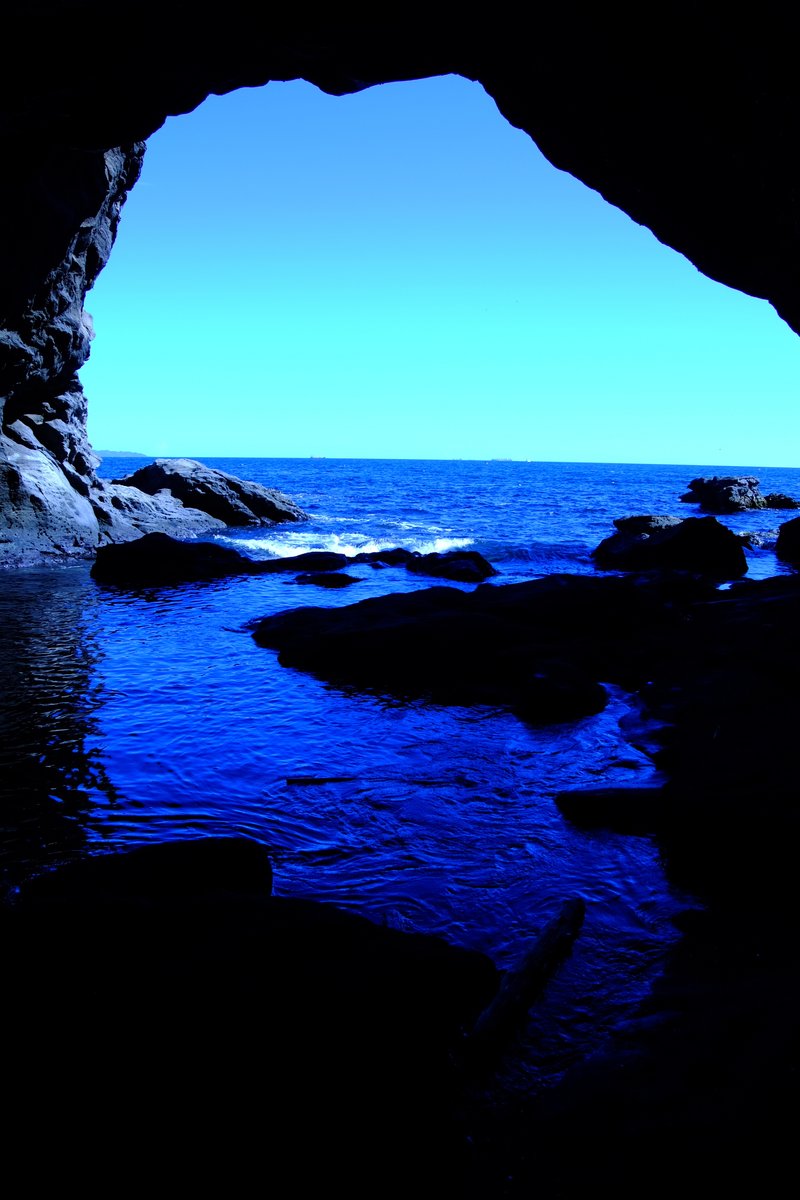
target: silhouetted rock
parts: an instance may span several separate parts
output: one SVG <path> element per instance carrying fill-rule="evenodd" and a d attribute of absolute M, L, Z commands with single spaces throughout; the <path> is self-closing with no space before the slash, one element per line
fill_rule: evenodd
<path fill-rule="evenodd" d="M 258 484 L 241 480 L 233 476 L 190 459 L 160 459 L 140 468 L 131 475 L 113 482 L 137 489 L 150 495 L 166 490 L 188 507 L 203 511 L 230 526 L 252 526 L 305 520 L 307 515 L 287 496 L 278 490 L 266 488 Z"/>
<path fill-rule="evenodd" d="M 219 579 L 236 575 L 258 573 L 260 564 L 240 554 L 236 550 L 209 542 L 182 542 L 162 533 L 151 533 L 129 542 L 102 546 L 97 551 L 90 575 L 100 583 L 110 583 L 131 586 L 149 586 Z"/>
<path fill-rule="evenodd" d="M 471 583 L 479 583 L 498 573 L 484 557 L 476 551 L 460 550 L 454 550 L 446 552 L 434 552 L 410 558 L 405 564 L 410 573 L 449 579 L 455 581 Z"/>
<path fill-rule="evenodd" d="M 316 573 L 337 571 L 353 562 L 353 559 L 342 553 L 327 551 L 310 551 L 296 555 L 265 560 L 261 563 L 259 569 L 266 573 L 275 573 L 297 571 L 312 572 Z"/>
<path fill-rule="evenodd" d="M 399 565 L 405 565 L 416 556 L 414 552 L 401 548 L 395 548 L 386 550 L 359 552 L 355 555 L 352 561 L 356 563 L 366 563 L 392 566 Z"/>
<path fill-rule="evenodd" d="M 664 568 L 695 572 L 722 580 L 738 578 L 747 572 L 747 560 L 741 543 L 734 533 L 718 522 L 714 517 L 679 519 L 660 516 L 649 517 L 641 516 L 615 520 L 619 532 L 604 540 L 592 553 L 598 567 L 605 569 L 639 571 Z"/>
<path fill-rule="evenodd" d="M 339 1155 L 345 1156 L 349 1180 L 371 1179 L 391 1161 L 393 1178 L 409 1153 L 415 1173 L 428 1158 L 436 1176 L 461 1162 L 457 1101 L 463 1093 L 454 1060 L 463 1035 L 495 996 L 502 976 L 487 956 L 427 935 L 396 931 L 329 904 L 270 895 L 271 876 L 266 850 L 248 839 L 213 838 L 151 846 L 77 862 L 23 887 L 0 912 L 4 977 L 3 1018 L 14 1032 L 4 1051 L 4 1085 L 13 1092 L 22 1130 L 34 1103 L 38 1121 L 46 1123 L 50 1151 L 57 1148 L 60 1171 L 91 1128 L 93 1164 L 117 1162 L 127 1145 L 143 1142 L 126 1171 L 148 1173 L 158 1161 L 181 1170 L 181 1177 L 251 1180 L 255 1168 L 269 1171 L 321 1184 Z M 75 1079 L 96 1101 L 90 1114 L 76 1100 Z M 17 1120 L 8 1114 L 6 1136 Z"/>
<path fill-rule="evenodd" d="M 526 720 L 536 723 L 558 722 L 597 713 L 608 700 L 601 680 L 638 675 L 641 649 L 635 649 L 634 631 L 647 627 L 649 638 L 663 638 L 662 622 L 672 623 L 676 609 L 706 591 L 693 581 L 676 575 L 666 578 L 553 576 L 528 583 L 502 586 L 484 584 L 470 592 L 443 586 L 367 599 L 335 609 L 307 608 L 288 611 L 252 623 L 253 635 L 258 644 L 278 650 L 280 664 L 307 670 L 328 680 L 406 696 L 427 696 L 441 703 L 506 705 Z"/>
<path fill-rule="evenodd" d="M 715 477 L 701 477 L 690 481 L 688 492 L 679 498 L 684 502 L 699 504 L 702 509 L 708 512 L 722 514 L 752 510 L 771 509 L 795 509 L 800 507 L 800 503 L 781 493 L 770 493 L 763 495 L 760 490 L 758 478 L 750 476 L 734 476 Z"/>
<path fill-rule="evenodd" d="M 69 863 L 30 879 L 25 885 L 22 893 L 25 904 L 36 901 L 121 900 L 127 897 L 154 902 L 231 895 L 269 897 L 272 892 L 272 866 L 267 849 L 251 839 L 232 837 L 201 837 L 171 842 L 146 844 L 121 853 L 104 853 Z"/>
<path fill-rule="evenodd" d="M 608 788 L 587 788 L 557 793 L 555 802 L 560 811 L 573 823 L 583 828 L 606 828 L 619 832 L 634 834 L 654 834 L 663 827 L 668 804 L 663 787 L 612 787 Z"/>
<path fill-rule="evenodd" d="M 776 555 L 780 560 L 795 565 L 800 565 L 800 516 L 784 523 L 779 528 L 775 549 Z"/>
<path fill-rule="evenodd" d="M 340 589 L 359 582 L 357 578 L 346 574 L 327 572 L 300 573 L 296 579 L 296 584 L 317 586 L 329 589 Z"/>

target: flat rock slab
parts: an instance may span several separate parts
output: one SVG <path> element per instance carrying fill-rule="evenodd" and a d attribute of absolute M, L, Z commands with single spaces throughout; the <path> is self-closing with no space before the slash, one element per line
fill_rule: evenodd
<path fill-rule="evenodd" d="M 488 583 L 470 592 L 440 585 L 415 592 L 368 599 L 336 609 L 308 608 L 281 613 L 252 623 L 253 636 L 260 645 L 278 650 L 281 665 L 307 670 L 325 679 L 410 697 L 427 697 L 443 704 L 498 704 L 510 707 L 524 719 L 538 723 L 573 720 L 602 710 L 608 698 L 602 683 L 644 669 L 637 659 L 648 639 L 660 642 L 677 619 L 676 597 L 707 593 L 702 584 L 685 577 L 641 579 L 552 576 L 547 579 L 500 587 Z"/>

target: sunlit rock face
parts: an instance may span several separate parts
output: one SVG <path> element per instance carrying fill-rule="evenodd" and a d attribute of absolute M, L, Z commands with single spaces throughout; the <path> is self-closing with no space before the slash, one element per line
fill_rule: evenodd
<path fill-rule="evenodd" d="M 314 19 L 305 8 L 294 15 L 234 1 L 213 19 L 171 0 L 129 6 L 123 23 L 109 30 L 107 6 L 88 0 L 66 0 L 57 6 L 32 0 L 4 19 L 4 42 L 10 49 L 0 86 L 0 137 L 5 185 L 0 196 L 0 512 L 0 563 L 39 553 L 88 553 L 102 536 L 93 459 L 86 437 L 85 403 L 76 374 L 88 356 L 92 333 L 84 299 L 113 245 L 124 199 L 138 177 L 145 141 L 170 116 L 193 110 L 208 95 L 277 80 L 304 78 L 331 93 L 341 94 L 379 83 L 453 73 L 481 82 L 508 120 L 528 132 L 553 164 L 579 178 L 718 281 L 769 301 L 793 328 L 800 331 L 800 230 L 794 150 L 800 94 L 794 62 L 795 32 L 775 12 L 720 22 L 709 12 L 671 13 L 640 28 L 601 5 L 586 10 L 548 6 L 521 12 L 519 29 L 502 9 L 446 21 L 414 18 Z"/>

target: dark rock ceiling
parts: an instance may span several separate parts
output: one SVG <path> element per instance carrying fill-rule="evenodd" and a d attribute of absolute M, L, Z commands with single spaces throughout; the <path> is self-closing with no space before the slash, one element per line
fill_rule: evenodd
<path fill-rule="evenodd" d="M 770 302 L 795 332 L 800 330 L 800 183 L 795 163 L 800 89 L 796 67 L 796 21 L 769 3 L 739 16 L 715 6 L 677 4 L 652 10 L 573 5 L 493 6 L 472 15 L 406 6 L 392 16 L 350 16 L 346 9 L 318 17 L 308 7 L 279 11 L 232 0 L 222 8 L 201 8 L 168 0 L 112 8 L 95 0 L 6 4 L 1 20 L 6 57 L 0 75 L 0 143 L 4 185 L 0 194 L 0 510 L 15 538 L 59 554 L 67 544 L 82 553 L 116 534 L 85 430 L 85 400 L 77 373 L 88 356 L 92 329 L 82 303 L 111 251 L 125 198 L 138 177 L 145 140 L 170 116 L 192 111 L 208 95 L 300 77 L 339 95 L 383 82 L 454 73 L 480 83 L 512 124 L 528 132 L 549 161 L 592 187 L 715 280 Z"/>
<path fill-rule="evenodd" d="M 795 144 L 800 96 L 796 66 L 796 20 L 767 3 L 737 16 L 716 6 L 678 4 L 652 11 L 577 5 L 496 6 L 471 17 L 404 8 L 395 17 L 313 18 L 313 9 L 299 8 L 296 16 L 235 2 L 207 11 L 167 0 L 112 9 L 96 2 L 33 3 L 5 17 L 13 68 L 0 77 L 0 117 L 5 135 L 6 180 L 16 181 L 15 200 L 4 194 L 16 220 L 4 224 L 18 246 L 20 230 L 41 213 L 26 203 L 30 173 L 47 174 L 54 208 L 58 209 L 58 154 L 116 146 L 149 137 L 169 115 L 192 110 L 207 95 L 277 79 L 305 78 L 329 92 L 342 93 L 380 82 L 453 72 L 481 82 L 508 120 L 529 132 L 548 159 L 594 188 L 715 279 L 770 301 L 793 327 L 800 330 L 798 200 Z"/>

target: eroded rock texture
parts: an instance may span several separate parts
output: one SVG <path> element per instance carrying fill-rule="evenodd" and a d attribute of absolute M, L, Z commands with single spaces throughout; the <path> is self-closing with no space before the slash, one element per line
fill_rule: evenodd
<path fill-rule="evenodd" d="M 110 254 L 125 196 L 138 177 L 144 142 L 168 117 L 193 110 L 208 94 L 301 77 L 337 95 L 380 83 L 454 72 L 481 83 L 510 122 L 527 131 L 554 165 L 575 175 L 717 280 L 769 301 L 795 330 L 800 329 L 797 274 L 800 263 L 795 144 L 799 101 L 792 16 L 769 5 L 739 18 L 701 7 L 671 9 L 654 25 L 632 23 L 627 10 L 547 6 L 443 18 L 409 9 L 402 18 L 340 14 L 312 19 L 307 10 L 265 10 L 232 0 L 221 19 L 199 12 L 187 21 L 185 6 L 172 0 L 134 5 L 101 50 L 109 12 L 95 0 L 66 0 L 58 5 L 33 1 L 4 15 L 4 43 L 9 49 L 0 86 L 0 141 L 6 185 L 0 197 L 3 266 L 0 276 L 0 460 L 1 562 L 40 552 L 83 552 L 98 542 L 109 507 L 100 500 L 85 429 L 85 401 L 76 374 L 88 356 L 92 324 L 84 309 L 85 295 Z"/>

